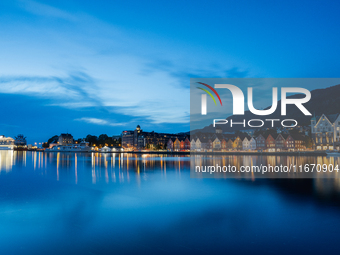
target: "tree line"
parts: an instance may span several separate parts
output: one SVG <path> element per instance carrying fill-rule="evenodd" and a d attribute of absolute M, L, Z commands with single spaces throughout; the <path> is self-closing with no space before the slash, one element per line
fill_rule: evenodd
<path fill-rule="evenodd" d="M 106 134 L 102 134 L 98 137 L 94 135 L 87 135 L 86 138 L 83 138 L 74 139 L 74 143 L 79 143 L 83 141 L 83 139 L 85 139 L 85 141 L 89 143 L 89 146 L 97 146 L 100 148 L 105 146 L 116 147 L 120 147 L 121 145 L 121 137 L 117 138 L 119 137 L 113 136 L 111 137 Z M 50 138 L 49 138 L 47 142 L 43 143 L 42 147 L 47 148 L 48 148 L 51 143 L 57 143 L 60 136 L 56 135 Z"/>

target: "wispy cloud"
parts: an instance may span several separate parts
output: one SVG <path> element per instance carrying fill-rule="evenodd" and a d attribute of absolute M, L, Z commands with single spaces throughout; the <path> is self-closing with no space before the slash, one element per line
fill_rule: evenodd
<path fill-rule="evenodd" d="M 189 82 L 189 77 L 223 77 L 227 71 L 231 74 L 237 73 L 247 75 L 243 69 L 239 69 L 229 64 L 213 64 L 207 65 L 204 52 L 200 49 L 200 56 L 188 52 L 186 46 L 182 47 L 167 45 L 165 51 L 162 39 L 144 37 L 130 33 L 89 15 L 82 13 L 70 13 L 52 6 L 33 1 L 19 1 L 21 8 L 36 16 L 31 23 L 19 17 L 16 23 L 6 23 L 0 30 L 2 35 L 13 39 L 10 43 L 0 42 L 0 53 L 8 62 L 0 62 L 0 93 L 20 94 L 49 99 L 48 105 L 80 109 L 92 107 L 111 113 L 122 114 L 134 118 L 142 119 L 146 122 L 155 124 L 170 123 L 176 123 L 181 124 L 189 122 L 189 107 L 190 103 Z M 48 18 L 59 18 L 64 20 L 63 26 L 45 26 Z M 214 59 L 210 58 L 208 62 L 215 63 L 218 56 Z M 15 35 L 10 34 L 13 30 L 17 31 Z M 20 40 L 16 37 L 20 33 Z"/>
<path fill-rule="evenodd" d="M 17 2 L 18 6 L 19 6 L 29 12 L 36 15 L 45 16 L 51 18 L 59 18 L 73 21 L 77 20 L 75 16 L 65 11 L 55 7 L 45 4 L 30 0 L 18 0 Z"/>
<path fill-rule="evenodd" d="M 106 126 L 123 126 L 127 124 L 127 123 L 114 122 L 105 120 L 105 119 L 94 118 L 90 118 L 85 117 L 81 118 L 75 119 L 75 121 L 79 121 L 91 124 L 101 125 Z"/>
<path fill-rule="evenodd" d="M 91 92 L 97 88 L 92 78 L 83 72 L 77 72 L 64 77 L 46 76 L 47 77 L 39 76 L 0 76 L 0 93 L 15 94 L 27 95 L 37 97 L 41 97 L 51 99 L 54 105 L 66 105 L 71 108 L 78 107 L 101 106 L 100 100 L 96 98 L 96 94 Z"/>

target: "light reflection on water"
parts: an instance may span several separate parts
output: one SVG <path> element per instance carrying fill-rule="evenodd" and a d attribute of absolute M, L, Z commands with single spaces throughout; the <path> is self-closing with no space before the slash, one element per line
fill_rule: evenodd
<path fill-rule="evenodd" d="M 305 253 L 316 254 L 338 252 L 337 241 L 340 225 L 338 194 L 339 190 L 339 179 L 280 180 L 190 179 L 190 156 L 123 154 L 18 152 L 0 151 L 0 254 L 161 254 L 165 253 L 169 254 L 205 254 L 209 253 L 232 254 L 252 253 L 269 254 Z M 231 161 L 237 164 L 256 164 L 261 161 L 269 161 L 274 164 L 289 161 L 300 163 L 313 161 L 322 162 L 339 159 L 291 157 L 268 157 L 264 158 L 236 156 L 227 156 L 220 159 L 227 162 Z"/>
<path fill-rule="evenodd" d="M 42 175 L 53 176 L 59 181 L 61 176 L 66 181 L 73 180 L 77 184 L 79 179 L 78 172 L 78 168 L 83 169 L 91 169 L 91 178 L 92 184 L 105 181 L 105 183 L 130 182 L 130 177 L 131 173 L 138 184 L 142 178 L 147 178 L 147 173 L 151 171 L 156 171 L 165 179 L 167 168 L 176 173 L 180 178 L 181 174 L 181 170 L 188 171 L 190 168 L 190 161 L 196 165 L 226 165 L 230 164 L 235 166 L 239 169 L 243 165 L 281 165 L 288 165 L 292 164 L 297 166 L 308 164 L 325 164 L 340 165 L 340 157 L 312 156 L 260 156 L 242 155 L 208 156 L 203 156 L 197 155 L 191 158 L 187 155 L 171 156 L 164 154 L 132 154 L 127 153 L 123 154 L 117 153 L 80 153 L 30 152 L 0 151 L 0 173 L 3 171 L 9 173 L 15 165 L 26 167 L 26 163 L 31 164 L 32 168 Z M 315 177 L 331 177 L 331 180 L 317 179 L 313 180 L 315 191 L 323 194 L 340 192 L 340 172 L 333 171 L 333 173 L 318 173 L 314 171 Z M 89 174 L 88 170 L 87 172 L 80 171 L 80 177 L 83 181 Z M 239 174 L 240 175 L 235 177 L 247 177 L 254 181 L 255 177 L 251 174 L 247 176 Z M 27 155 L 31 160 L 31 162 L 27 162 Z M 274 172 L 272 177 L 276 176 Z"/>

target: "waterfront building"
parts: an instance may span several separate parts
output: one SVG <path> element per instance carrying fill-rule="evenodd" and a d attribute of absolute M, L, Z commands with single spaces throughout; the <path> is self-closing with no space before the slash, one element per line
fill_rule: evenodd
<path fill-rule="evenodd" d="M 227 142 L 227 150 L 232 150 L 233 149 L 234 139 L 233 138 L 229 138 Z"/>
<path fill-rule="evenodd" d="M 186 137 L 184 141 L 184 150 L 187 151 L 191 149 L 191 146 L 190 141 L 188 137 Z"/>
<path fill-rule="evenodd" d="M 222 150 L 224 150 L 222 151 L 227 150 L 227 143 L 226 139 L 223 138 L 221 142 Z"/>
<path fill-rule="evenodd" d="M 270 134 L 265 137 L 261 133 L 256 137 L 251 137 L 246 134 L 242 133 L 237 136 L 231 134 L 209 133 L 199 133 L 200 137 L 198 140 L 198 136 L 193 136 L 191 142 L 188 141 L 188 147 L 190 143 L 191 151 L 200 151 L 201 148 L 203 152 L 204 151 L 228 151 L 232 150 L 241 151 L 246 151 L 265 150 L 269 152 L 279 152 L 287 150 L 290 151 L 297 151 L 305 150 L 305 136 L 299 133 L 290 135 L 291 134 L 278 133 L 280 134 Z M 180 149 L 183 150 L 183 144 Z"/>
<path fill-rule="evenodd" d="M 275 145 L 276 147 L 275 140 L 272 135 L 269 134 L 265 141 L 266 148 L 268 152 L 274 152 L 275 150 Z"/>
<path fill-rule="evenodd" d="M 313 146 L 315 150 L 339 149 L 340 141 L 340 114 L 335 114 L 327 115 L 323 114 L 320 116 L 314 116 L 311 120 L 311 133 L 313 142 Z"/>
<path fill-rule="evenodd" d="M 249 148 L 250 146 L 250 150 L 252 150 L 252 151 L 257 149 L 256 145 L 256 141 L 254 137 L 252 137 L 249 142 L 250 144 Z"/>
<path fill-rule="evenodd" d="M 183 151 L 185 146 L 184 140 L 180 140 L 180 150 Z"/>
<path fill-rule="evenodd" d="M 58 144 L 61 145 L 69 145 L 73 144 L 74 140 L 73 141 L 73 136 L 71 134 L 65 133 L 67 134 L 61 134 L 58 139 Z"/>
<path fill-rule="evenodd" d="M 256 142 L 256 149 L 261 150 L 265 150 L 266 148 L 266 142 L 265 144 L 266 139 L 263 137 L 264 136 L 260 134 L 260 135 L 255 138 Z"/>
<path fill-rule="evenodd" d="M 244 137 L 242 143 L 242 149 L 246 151 L 250 150 L 250 140 L 246 137 Z"/>
<path fill-rule="evenodd" d="M 122 147 L 126 149 L 131 150 L 134 148 L 134 131 L 123 131 L 122 134 Z"/>
<path fill-rule="evenodd" d="M 213 142 L 209 137 L 207 145 L 207 149 L 208 151 L 212 151 L 213 147 Z"/>
<path fill-rule="evenodd" d="M 240 137 L 238 135 L 233 142 L 233 149 L 236 150 L 242 150 L 242 141 Z"/>
<path fill-rule="evenodd" d="M 285 149 L 288 151 L 294 151 L 295 149 L 295 143 L 293 137 L 290 135 L 284 135 L 285 141 Z"/>
<path fill-rule="evenodd" d="M 196 144 L 195 139 L 192 138 L 190 144 L 190 149 L 193 151 L 197 150 L 196 149 Z"/>
<path fill-rule="evenodd" d="M 281 134 L 278 134 L 275 140 L 275 147 L 276 151 L 278 151 L 279 152 L 284 150 L 285 148 L 285 140 L 284 136 L 280 133 Z"/>
<path fill-rule="evenodd" d="M 176 151 L 180 151 L 181 147 L 180 141 L 177 137 L 174 142 L 173 148 L 175 148 L 172 150 Z"/>
<path fill-rule="evenodd" d="M 202 147 L 201 148 L 201 143 L 200 138 L 197 138 L 196 141 L 195 145 L 196 147 L 196 151 L 201 151 Z"/>
<path fill-rule="evenodd" d="M 294 142 L 294 151 L 301 151 L 305 150 L 306 146 L 305 148 L 304 137 L 302 135 L 298 134 L 291 134 L 290 136 L 293 138 Z"/>
<path fill-rule="evenodd" d="M 209 143 L 209 139 L 205 137 L 201 137 L 200 139 L 201 145 L 201 149 L 202 151 L 206 151 L 210 149 Z"/>
<path fill-rule="evenodd" d="M 137 125 L 136 129 L 131 131 L 122 131 L 122 147 L 126 149 L 132 150 L 151 149 L 149 150 L 158 149 L 166 149 L 169 139 L 173 138 L 177 138 L 181 141 L 184 140 L 188 136 L 185 134 L 178 134 L 158 133 L 153 131 L 151 132 L 147 132 L 143 131 L 139 125 Z"/>
<path fill-rule="evenodd" d="M 174 143 L 175 139 L 173 138 L 169 138 L 168 142 L 167 143 L 167 150 L 172 151 L 174 150 Z"/>
<path fill-rule="evenodd" d="M 222 143 L 223 137 L 221 133 L 217 133 L 219 134 L 215 134 L 212 138 L 213 144 L 212 142 L 212 147 L 213 149 L 218 151 L 222 149 Z"/>
<path fill-rule="evenodd" d="M 151 149 L 152 149 L 154 144 L 151 142 L 145 139 L 145 135 L 138 124 L 136 128 L 134 131 L 134 140 L 133 138 L 134 145 L 134 149 L 140 150 L 141 149 L 145 148 L 146 144 L 148 144 L 150 148 Z"/>

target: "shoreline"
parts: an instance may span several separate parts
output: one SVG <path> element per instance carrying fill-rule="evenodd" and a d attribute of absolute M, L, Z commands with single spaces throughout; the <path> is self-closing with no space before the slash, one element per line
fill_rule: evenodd
<path fill-rule="evenodd" d="M 180 155 L 236 155 L 234 156 L 243 155 L 248 155 L 281 156 L 327 156 L 326 152 L 324 151 L 306 151 L 286 152 L 255 152 L 248 151 L 250 152 L 242 151 L 237 151 L 219 152 L 221 151 L 215 152 L 193 152 L 181 151 L 177 152 L 167 151 L 136 151 L 114 152 L 108 152 L 92 151 L 88 152 L 76 151 L 55 151 L 33 150 L 28 150 L 26 151 L 31 151 L 52 152 L 70 152 L 79 153 L 77 152 L 84 153 L 118 153 L 123 154 L 123 153 L 146 154 L 157 154 Z"/>
<path fill-rule="evenodd" d="M 326 152 L 322 151 L 307 151 L 287 152 L 248 152 L 242 151 L 214 152 L 158 152 L 154 151 L 146 152 L 135 151 L 130 153 L 143 154 L 168 154 L 177 155 L 175 154 L 182 155 L 267 155 L 288 156 L 327 156 Z M 123 153 L 128 153 L 126 152 L 120 152 Z"/>

